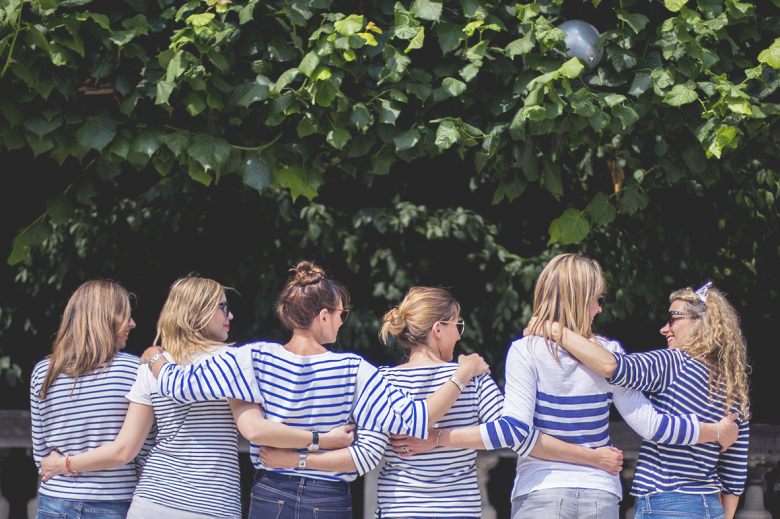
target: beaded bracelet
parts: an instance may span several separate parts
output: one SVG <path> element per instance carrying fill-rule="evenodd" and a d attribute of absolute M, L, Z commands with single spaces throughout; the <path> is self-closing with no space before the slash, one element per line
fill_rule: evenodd
<path fill-rule="evenodd" d="M 66 456 L 65 461 L 66 469 L 71 476 L 75 478 L 78 474 L 72 470 L 70 466 L 69 461 L 70 456 Z"/>

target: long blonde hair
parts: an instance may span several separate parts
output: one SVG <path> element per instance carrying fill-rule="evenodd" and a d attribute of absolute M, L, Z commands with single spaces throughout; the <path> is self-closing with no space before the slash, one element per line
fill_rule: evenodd
<path fill-rule="evenodd" d="M 155 345 L 159 344 L 162 349 L 170 353 L 177 364 L 190 364 L 192 355 L 211 351 L 214 347 L 226 345 L 205 335 L 205 329 L 215 312 L 219 311 L 219 304 L 223 293 L 233 288 L 223 286 L 216 281 L 191 274 L 176 281 L 171 286 L 157 323 L 157 334 L 154 341 Z"/>
<path fill-rule="evenodd" d="M 598 262 L 579 254 L 568 253 L 556 256 L 545 266 L 538 279 L 535 287 L 533 316 L 538 319 L 530 329 L 531 336 L 542 336 L 548 349 L 555 359 L 558 360 L 558 346 L 554 342 L 543 323 L 555 321 L 564 327 L 585 338 L 590 338 L 592 333 L 591 327 L 590 308 L 592 303 L 609 289 Z"/>
<path fill-rule="evenodd" d="M 379 332 L 379 339 L 387 345 L 390 335 L 395 336 L 404 349 L 407 356 L 412 347 L 416 345 L 423 346 L 441 360 L 441 354 L 430 347 L 427 340 L 428 333 L 438 321 L 450 321 L 460 313 L 460 306 L 453 296 L 446 290 L 442 288 L 420 287 L 412 287 L 400 303 L 384 315 L 383 322 Z"/>
<path fill-rule="evenodd" d="M 52 352 L 48 357 L 50 363 L 42 386 L 38 396 L 41 400 L 45 399 L 48 390 L 61 373 L 74 379 L 74 389 L 79 376 L 92 372 L 102 366 L 104 370 L 118 353 L 117 336 L 131 319 L 130 295 L 124 287 L 116 281 L 104 279 L 96 279 L 84 283 L 76 289 L 70 298 L 61 319 L 61 323 L 53 344 Z"/>
<path fill-rule="evenodd" d="M 729 412 L 731 408 L 737 408 L 744 419 L 749 418 L 749 384 L 748 375 L 750 371 L 746 348 L 746 342 L 741 329 L 738 314 L 722 293 L 715 286 L 708 289 L 705 302 L 690 287 L 673 292 L 669 299 L 670 303 L 681 301 L 685 303 L 685 311 L 694 317 L 694 323 L 688 336 L 683 339 L 677 347 L 689 354 L 692 358 L 702 361 L 710 366 L 709 390 L 710 396 L 721 391 L 725 391 L 725 412 Z"/>

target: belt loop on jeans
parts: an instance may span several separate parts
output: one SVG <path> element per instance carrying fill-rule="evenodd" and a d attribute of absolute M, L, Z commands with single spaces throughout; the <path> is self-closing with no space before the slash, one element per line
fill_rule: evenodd
<path fill-rule="evenodd" d="M 702 498 L 705 510 L 707 510 L 708 511 L 707 515 L 709 518 L 709 508 L 708 504 L 707 495 L 705 494 L 701 494 L 700 497 Z"/>
<path fill-rule="evenodd" d="M 645 511 L 650 514 L 652 514 L 651 501 L 650 496 L 651 498 L 651 494 L 647 494 L 641 497 L 645 500 Z"/>

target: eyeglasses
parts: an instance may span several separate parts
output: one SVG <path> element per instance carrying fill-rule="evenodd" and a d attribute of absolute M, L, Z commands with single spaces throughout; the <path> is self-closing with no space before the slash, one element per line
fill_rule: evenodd
<path fill-rule="evenodd" d="M 224 313 L 225 317 L 228 317 L 230 313 L 229 302 L 225 301 L 218 304 L 218 308 L 222 310 Z"/>
<path fill-rule="evenodd" d="M 700 317 L 688 313 L 676 311 L 669 311 L 667 319 L 667 324 L 671 327 L 673 323 L 680 320 L 691 319 L 697 319 Z"/>
<path fill-rule="evenodd" d="M 602 294 L 598 297 L 597 301 L 599 306 L 602 307 L 603 307 L 606 299 L 606 294 Z"/>
<path fill-rule="evenodd" d="M 332 310 L 332 312 L 339 312 L 340 318 L 342 323 L 346 322 L 349 316 L 350 309 L 342 309 L 340 310 Z"/>
<path fill-rule="evenodd" d="M 439 321 L 440 323 L 445 324 L 455 324 L 459 335 L 462 335 L 465 329 L 465 320 L 461 319 L 457 321 Z"/>

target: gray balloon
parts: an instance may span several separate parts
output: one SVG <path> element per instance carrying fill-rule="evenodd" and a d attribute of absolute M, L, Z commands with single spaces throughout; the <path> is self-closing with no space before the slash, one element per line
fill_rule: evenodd
<path fill-rule="evenodd" d="M 596 28 L 589 23 L 579 20 L 569 20 L 559 25 L 558 28 L 564 31 L 566 34 L 564 41 L 569 50 L 565 54 L 570 57 L 577 57 L 589 64 L 591 68 L 595 68 L 599 63 L 603 54 L 603 49 L 594 47 L 594 45 L 600 34 Z"/>

